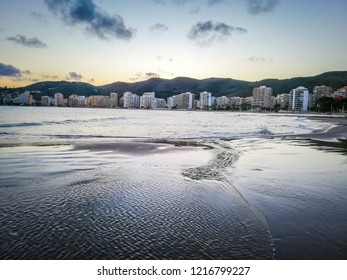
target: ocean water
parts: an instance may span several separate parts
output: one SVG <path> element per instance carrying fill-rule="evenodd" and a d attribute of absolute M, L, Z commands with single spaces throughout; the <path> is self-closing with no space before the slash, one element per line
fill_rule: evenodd
<path fill-rule="evenodd" d="M 347 249 L 347 148 L 337 142 L 327 143 L 286 137 L 330 129 L 331 124 L 308 119 L 304 116 L 245 113 L 58 108 L 10 107 L 2 106 L 0 113 L 0 259 L 347 259 Z"/>

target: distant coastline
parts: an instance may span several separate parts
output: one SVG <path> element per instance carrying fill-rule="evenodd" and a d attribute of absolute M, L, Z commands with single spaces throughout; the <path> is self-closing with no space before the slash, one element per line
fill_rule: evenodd
<path fill-rule="evenodd" d="M 347 102 L 347 71 L 333 71 L 310 77 L 301 77 L 281 80 L 273 79 L 267 79 L 257 82 L 250 82 L 225 78 L 211 78 L 202 80 L 180 77 L 170 80 L 155 78 L 140 82 L 128 83 L 118 82 L 98 87 L 82 82 L 53 81 L 36 83 L 25 87 L 17 88 L 0 87 L 0 105 L 42 106 L 107 108 L 144 109 L 206 110 L 262 112 L 294 111 L 299 112 L 344 113 Z"/>

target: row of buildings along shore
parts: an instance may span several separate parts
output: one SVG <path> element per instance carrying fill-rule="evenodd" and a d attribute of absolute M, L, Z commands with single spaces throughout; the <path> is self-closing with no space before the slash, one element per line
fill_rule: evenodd
<path fill-rule="evenodd" d="M 319 109 L 319 100 L 324 97 L 328 97 L 338 100 L 347 98 L 347 86 L 341 88 L 335 91 L 330 87 L 322 85 L 314 87 L 312 94 L 307 88 L 301 86 L 293 89 L 288 93 L 282 93 L 274 97 L 272 87 L 262 86 L 253 89 L 252 96 L 248 97 L 240 97 L 228 96 L 214 97 L 211 92 L 203 91 L 198 94 L 186 92 L 166 98 L 168 99 L 156 98 L 155 92 L 145 92 L 140 96 L 127 91 L 121 96 L 115 92 L 108 95 L 95 95 L 87 97 L 74 94 L 65 97 L 62 93 L 55 93 L 54 97 L 46 96 L 42 96 L 40 101 L 34 99 L 35 94 L 42 94 L 38 91 L 26 91 L 22 93 L 13 94 L 5 93 L 0 93 L 0 104 L 4 105 L 41 106 L 72 107 L 113 108 L 117 108 L 160 109 L 199 110 L 244 110 L 248 111 L 261 110 L 280 110 L 302 112 L 306 112 Z"/>

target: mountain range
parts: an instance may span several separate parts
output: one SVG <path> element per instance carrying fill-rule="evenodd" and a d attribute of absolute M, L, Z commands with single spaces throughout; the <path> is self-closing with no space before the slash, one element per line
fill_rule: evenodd
<path fill-rule="evenodd" d="M 124 92 L 129 91 L 136 94 L 141 95 L 145 92 L 154 91 L 157 98 L 166 98 L 173 95 L 188 91 L 194 93 L 199 93 L 203 91 L 207 91 L 211 92 L 213 96 L 239 96 L 241 97 L 252 96 L 252 88 L 263 85 L 272 87 L 274 95 L 282 93 L 288 93 L 290 90 L 299 86 L 305 86 L 312 92 L 314 87 L 318 85 L 324 85 L 332 87 L 334 90 L 347 85 L 347 71 L 331 71 L 316 76 L 306 77 L 299 77 L 287 79 L 266 79 L 254 82 L 245 81 L 228 78 L 210 78 L 201 80 L 185 77 L 179 77 L 171 79 L 152 78 L 148 80 L 130 83 L 122 82 L 117 82 L 101 86 L 94 86 L 90 84 L 81 82 L 57 81 L 52 81 L 40 82 L 19 88 L 7 89 L 7 91 L 15 91 L 36 90 L 42 92 L 34 96 L 39 97 L 38 95 L 44 95 L 53 96 L 55 92 L 62 92 L 66 98 L 69 94 L 74 94 L 87 96 L 108 94 L 112 92 L 116 92 L 121 96 Z"/>

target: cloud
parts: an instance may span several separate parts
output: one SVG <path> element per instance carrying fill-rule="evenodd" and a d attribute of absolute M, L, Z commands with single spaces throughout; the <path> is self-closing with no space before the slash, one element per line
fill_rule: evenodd
<path fill-rule="evenodd" d="M 36 79 L 19 76 L 16 76 L 12 78 L 11 81 L 16 82 L 38 82 L 39 80 L 40 79 Z"/>
<path fill-rule="evenodd" d="M 254 56 L 250 57 L 245 59 L 253 63 L 261 63 L 272 62 L 273 60 L 273 58 L 269 58 Z"/>
<path fill-rule="evenodd" d="M 157 55 L 156 57 L 158 60 L 165 61 L 173 62 L 173 58 L 160 55 Z"/>
<path fill-rule="evenodd" d="M 192 9 L 187 13 L 192 14 L 199 14 L 201 10 L 200 8 L 195 8 L 193 9 Z"/>
<path fill-rule="evenodd" d="M 0 76 L 4 76 L 11 77 L 21 76 L 21 70 L 11 65 L 7 65 L 2 63 L 0 63 Z"/>
<path fill-rule="evenodd" d="M 30 15 L 35 19 L 40 22 L 47 25 L 48 23 L 47 19 L 40 13 L 38 12 L 32 12 Z"/>
<path fill-rule="evenodd" d="M 163 33 L 167 31 L 168 31 L 168 27 L 165 25 L 161 23 L 156 23 L 156 24 L 150 27 L 150 31 L 156 33 Z"/>
<path fill-rule="evenodd" d="M 26 75 L 31 75 L 31 71 L 27 70 L 23 70 L 25 71 L 21 71 L 21 74 Z"/>
<path fill-rule="evenodd" d="M 150 79 L 151 78 L 160 78 L 159 74 L 152 72 L 149 72 L 145 73 L 146 78 Z"/>
<path fill-rule="evenodd" d="M 139 72 L 135 74 L 135 77 L 131 78 L 130 79 L 130 80 L 136 82 L 134 81 L 144 80 L 152 78 L 160 78 L 159 74 L 152 72 L 147 72 L 143 74 L 144 73 Z"/>
<path fill-rule="evenodd" d="M 169 3 L 176 5 L 183 5 L 193 0 L 153 0 L 154 3 L 159 4 L 165 5 Z"/>
<path fill-rule="evenodd" d="M 44 18 L 43 17 L 41 13 L 37 12 L 32 12 L 31 15 L 35 18 L 40 20 Z"/>
<path fill-rule="evenodd" d="M 142 79 L 142 74 L 143 73 L 139 72 L 134 75 L 136 76 L 129 79 L 132 81 L 137 81 Z"/>
<path fill-rule="evenodd" d="M 37 48 L 47 48 L 47 45 L 39 39 L 36 37 L 30 38 L 26 38 L 25 36 L 18 34 L 14 37 L 7 37 L 7 41 L 11 41 L 17 44 L 20 44 L 26 47 Z"/>
<path fill-rule="evenodd" d="M 80 74 L 75 73 L 77 72 L 69 72 L 68 76 L 66 76 L 67 81 L 68 80 L 80 82 L 83 78 L 84 77 Z"/>
<path fill-rule="evenodd" d="M 210 6 L 218 4 L 224 2 L 224 0 L 208 0 L 208 5 L 210 5 Z"/>
<path fill-rule="evenodd" d="M 45 2 L 50 11 L 62 19 L 65 24 L 70 25 L 75 25 L 79 24 L 85 26 L 86 30 L 102 39 L 116 38 L 126 40 L 130 39 L 135 35 L 135 30 L 126 27 L 122 18 L 122 17 L 116 14 L 112 16 L 103 11 L 103 10 L 94 4 L 93 0 L 45 0 Z"/>
<path fill-rule="evenodd" d="M 279 0 L 247 0 L 248 11 L 250 14 L 257 15 L 263 13 L 271 12 L 277 5 L 279 2 Z"/>
<path fill-rule="evenodd" d="M 223 41 L 233 33 L 238 33 L 240 34 L 247 33 L 246 29 L 239 27 L 235 27 L 219 22 L 207 21 L 205 22 L 199 22 L 193 26 L 190 30 L 188 34 L 189 39 L 194 41 L 203 47 L 208 46 L 216 40 Z"/>
<path fill-rule="evenodd" d="M 54 75 L 48 75 L 45 74 L 41 75 L 42 78 L 46 80 L 52 80 L 50 79 L 55 80 L 61 79 L 58 77 L 60 76 Z"/>
<path fill-rule="evenodd" d="M 32 75 L 32 74 L 30 70 L 25 70 L 21 71 L 21 70 L 11 65 L 6 65 L 2 63 L 0 63 L 0 78 L 3 77 L 10 77 L 11 81 L 16 82 L 37 82 L 38 80 L 39 79 L 29 77 Z"/>
<path fill-rule="evenodd" d="M 21 70 L 11 65 L 7 65 L 0 63 L 0 77 L 4 76 L 5 77 L 11 77 L 11 81 L 16 82 L 36 82 L 39 80 L 29 77 L 32 75 L 31 71 L 27 70 L 25 70 L 21 71 Z"/>

